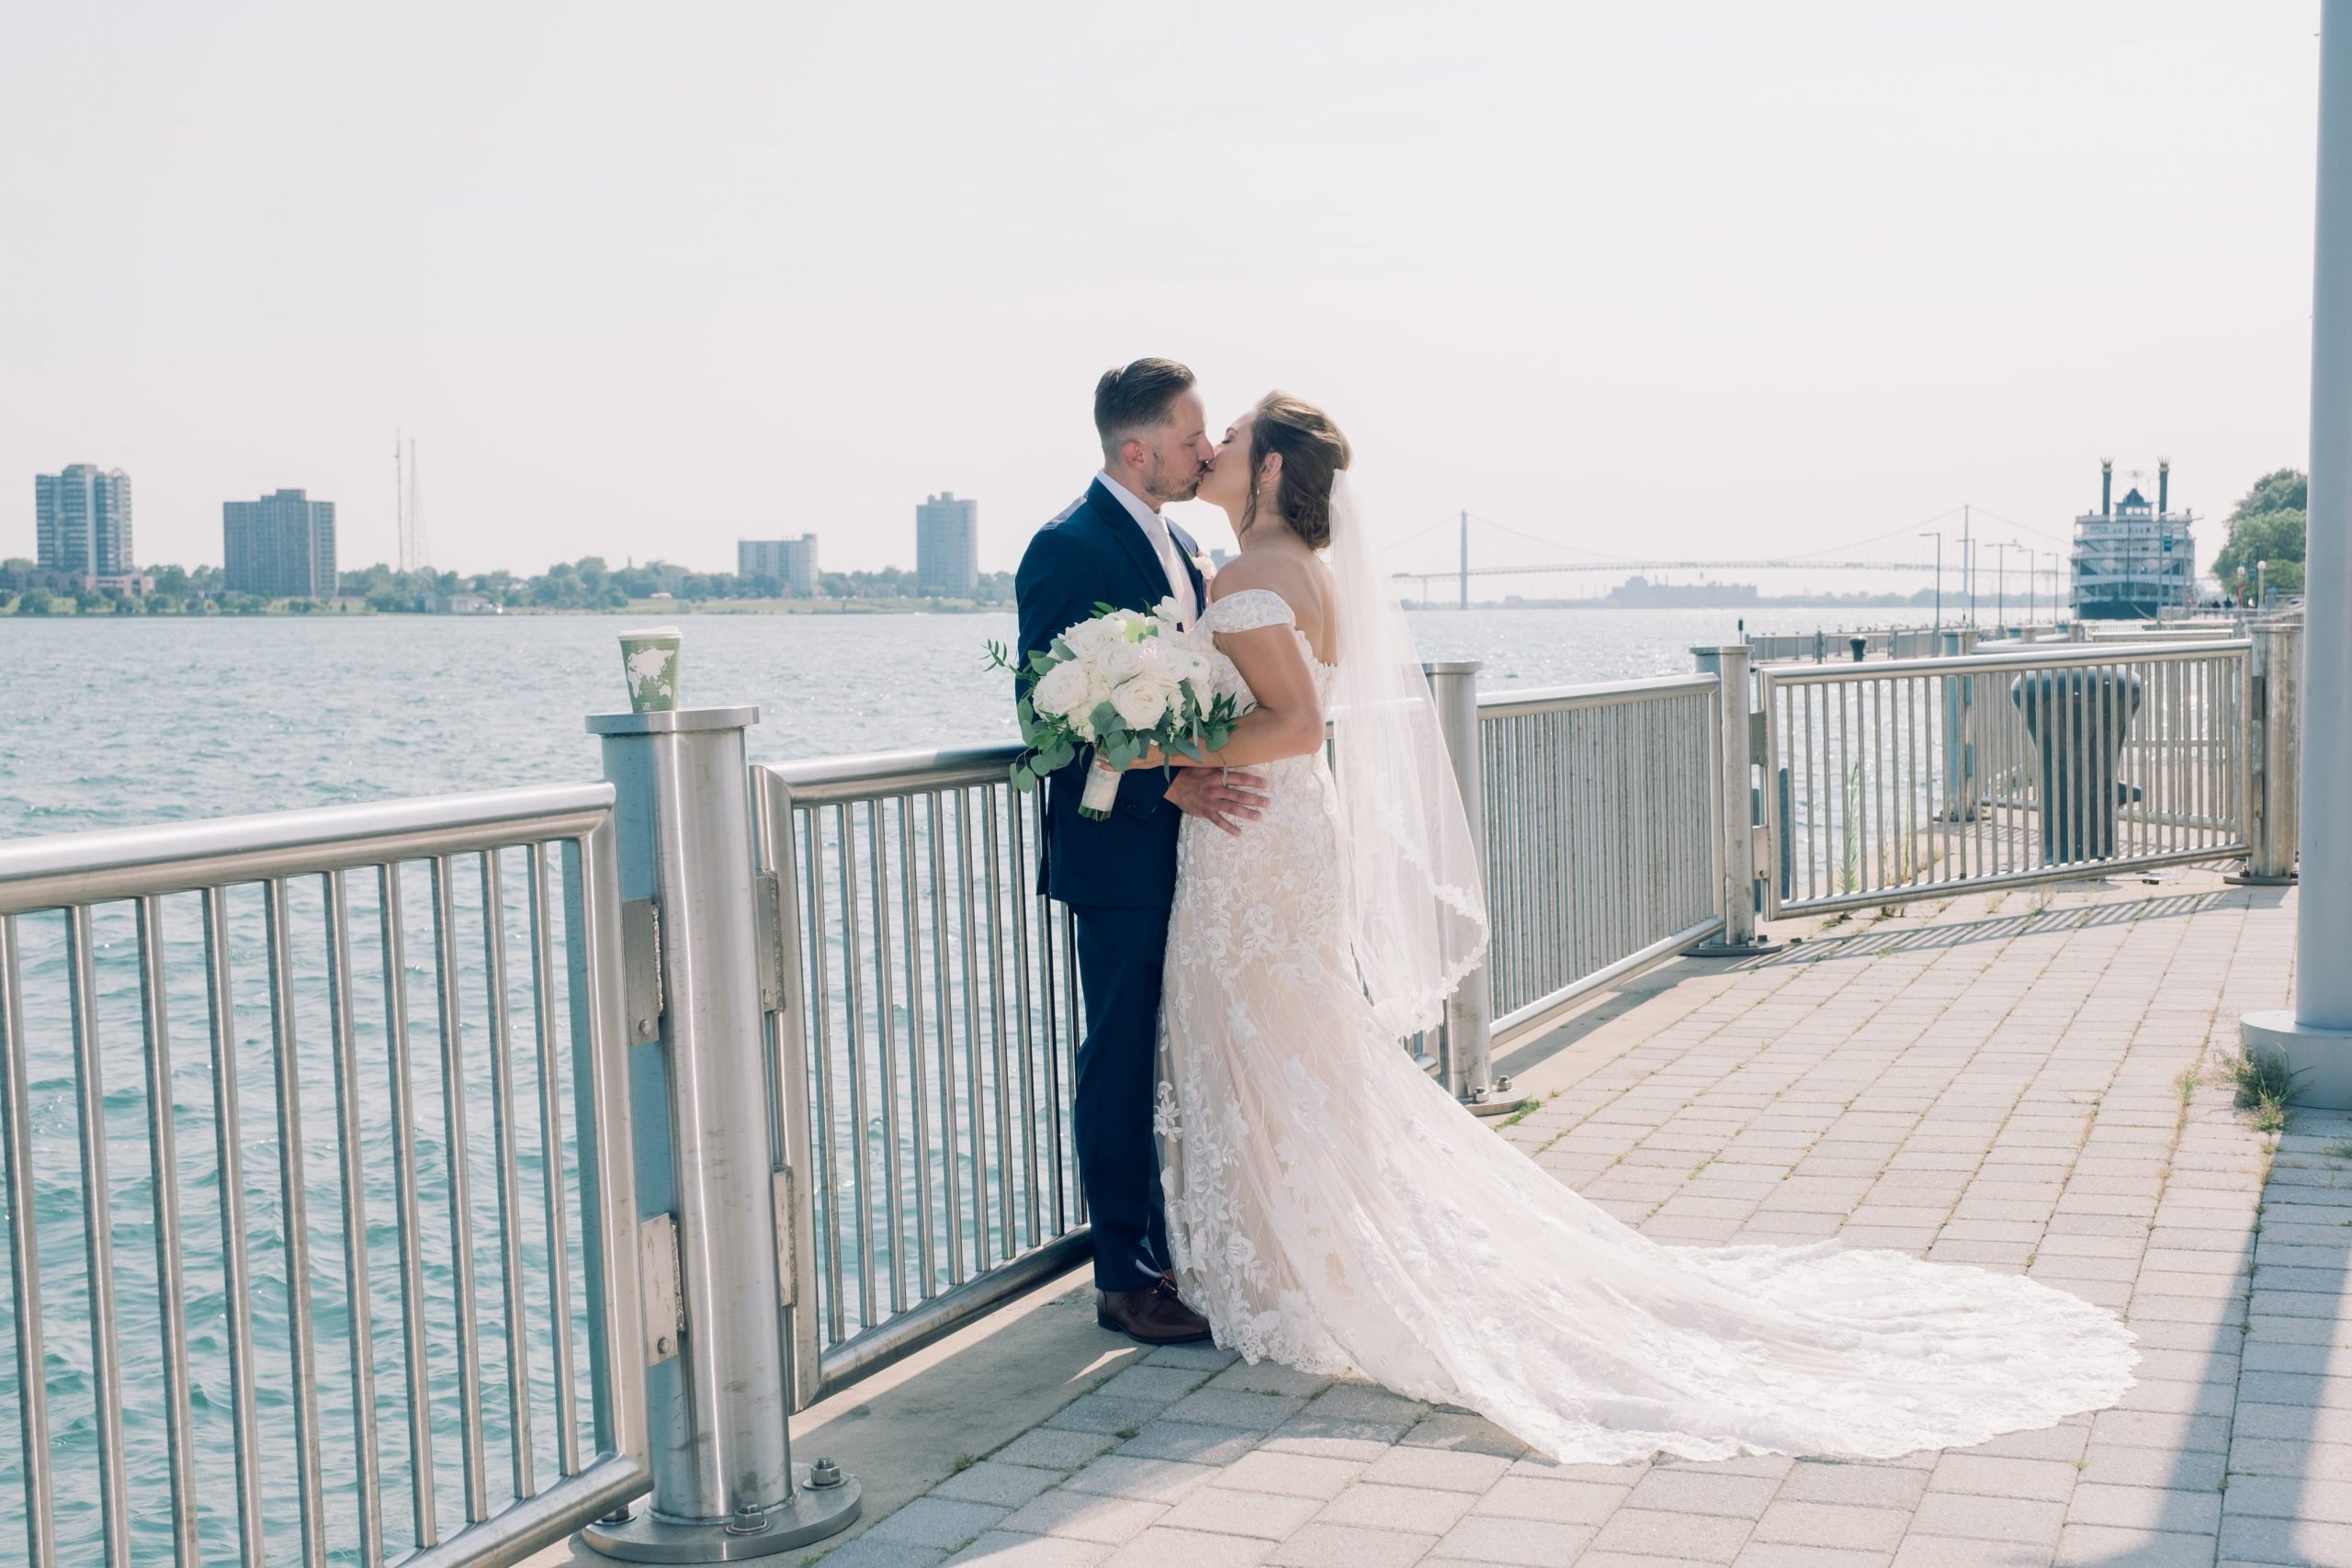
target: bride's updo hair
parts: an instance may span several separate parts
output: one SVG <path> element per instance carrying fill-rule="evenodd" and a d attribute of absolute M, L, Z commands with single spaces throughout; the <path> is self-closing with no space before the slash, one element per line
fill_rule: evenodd
<path fill-rule="evenodd" d="M 1312 548 L 1322 549 L 1331 542 L 1330 500 L 1335 475 L 1351 461 L 1349 443 L 1327 414 L 1309 402 L 1283 391 L 1268 393 L 1255 408 L 1250 441 L 1250 468 L 1253 487 L 1242 518 L 1244 533 L 1256 520 L 1260 502 L 1254 477 L 1262 472 L 1267 457 L 1278 453 L 1283 460 L 1273 502 L 1283 524 Z"/>

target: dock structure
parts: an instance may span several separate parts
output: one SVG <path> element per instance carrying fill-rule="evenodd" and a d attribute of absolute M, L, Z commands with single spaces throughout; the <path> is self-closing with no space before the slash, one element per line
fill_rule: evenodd
<path fill-rule="evenodd" d="M 1555 1467 L 1477 1416 L 1195 1347 L 1152 1351 L 1095 1328 L 1082 1269 L 865 1386 L 801 1413 L 800 1437 L 868 1475 L 870 1524 L 820 1561 L 835 1568 L 940 1568 L 945 1564 L 1544 1564 L 1657 1568 L 1668 1566 L 2352 1562 L 2352 1381 L 2343 1374 L 2352 1346 L 2352 1113 L 2298 1111 L 2279 1132 L 2235 1100 L 2236 1013 L 2286 995 L 2298 895 L 2191 870 L 1989 894 L 1783 928 L 1805 941 L 1731 966 L 1685 958 L 1604 993 L 1497 1060 L 1541 1106 L 1501 1131 L 1563 1180 L 1661 1242 L 1783 1244 L 1829 1238 L 2030 1276 L 2127 1313 L 2143 1351 L 2138 1382 L 2118 1407 L 1967 1449 L 1862 1462 L 1781 1458 Z"/>

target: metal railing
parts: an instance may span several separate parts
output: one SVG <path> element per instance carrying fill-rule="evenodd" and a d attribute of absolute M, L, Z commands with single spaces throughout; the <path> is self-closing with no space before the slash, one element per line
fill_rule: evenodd
<path fill-rule="evenodd" d="M 1082 1018 L 1069 911 L 1034 892 L 1039 835 L 1034 801 L 1009 787 L 1015 746 L 904 753 L 755 769 L 763 868 L 775 878 L 781 948 L 779 1115 L 796 1141 L 789 1162 L 808 1174 L 797 1265 L 797 1396 L 802 1405 L 899 1358 L 1086 1256 L 1086 1212 L 1070 1139 L 1069 1100 Z"/>
<path fill-rule="evenodd" d="M 2242 855 L 2247 852 L 2247 641 L 2206 641 L 2095 650 L 2080 648 L 1842 667 L 1769 668 L 1758 673 L 1768 801 L 1770 914 L 1827 910 L 2129 866 L 2153 866 Z"/>
<path fill-rule="evenodd" d="M 1487 969 L 1498 1043 L 1532 1034 L 1575 998 L 1624 974 L 1686 949 L 1722 930 L 1724 886 L 1716 845 L 1720 684 L 1714 675 L 1692 676 L 1491 696 L 1479 703 L 1491 939 Z"/>
<path fill-rule="evenodd" d="M 1007 774 L 1019 748 L 1007 746 L 754 767 L 761 868 L 775 880 L 778 1121 L 790 1143 L 786 1163 L 804 1174 L 796 1212 L 795 1403 L 805 1406 L 935 1339 L 1084 1258 L 1090 1238 L 1069 1126 L 1076 1050 L 1084 1024 L 1069 911 L 1035 892 L 1036 801 L 1011 791 Z M 1494 938 L 1487 973 L 1496 1041 L 1522 1038 L 1589 989 L 1695 945 L 1723 926 L 1716 816 L 1718 682 L 1710 674 L 1477 698 L 1474 666 L 1446 667 L 1436 677 L 1442 711 L 1468 697 L 1477 737 Z M 1453 1013 L 1431 1066 L 1484 1089 L 1486 1008 Z"/>
<path fill-rule="evenodd" d="M 609 783 L 0 843 L 0 1178 L 5 1176 L 15 1359 L 0 1374 L 20 1436 L 0 1465 L 32 1562 L 341 1560 L 438 1568 L 505 1563 L 577 1527 L 602 1551 L 655 1561 L 732 1559 L 817 1541 L 856 1517 L 858 1485 L 828 1461 L 793 1463 L 787 1416 L 1079 1262 L 1090 1241 L 1069 1118 L 1082 1012 L 1070 912 L 1036 893 L 1037 802 L 1010 790 L 1011 746 L 752 767 L 744 755 L 750 708 L 596 716 Z M 1492 1043 L 1533 1034 L 1579 996 L 1680 952 L 1758 952 L 1755 918 L 2244 852 L 2256 881 L 2292 874 L 2295 649 L 2288 628 L 2257 626 L 2251 640 L 1767 668 L 1750 675 L 1747 647 L 1700 649 L 1696 675 L 1480 698 L 1472 664 L 1430 667 L 1445 740 L 1486 852 L 1493 939 L 1486 971 L 1451 1003 L 1435 1063 L 1458 1095 L 1485 1089 Z M 170 1019 L 205 1019 L 209 1070 L 174 1059 Z M 306 1143 L 304 1109 L 333 1102 L 334 1137 Z M 266 1081 L 271 1139 L 246 1111 Z M 144 1156 L 145 1182 L 118 1179 L 125 1154 Z"/>
<path fill-rule="evenodd" d="M 641 1369 L 628 1353 L 639 1307 L 630 1232 L 629 1125 L 616 1004 L 611 787 L 603 784 L 520 790 L 23 840 L 0 848 L 0 1160 L 6 1178 L 14 1360 L 0 1402 L 17 1410 L 18 1447 L 6 1460 L 29 1563 L 399 1561 L 422 1568 L 514 1561 L 645 1488 Z M 203 1058 L 175 1051 L 175 1021 L 194 1017 Z"/>

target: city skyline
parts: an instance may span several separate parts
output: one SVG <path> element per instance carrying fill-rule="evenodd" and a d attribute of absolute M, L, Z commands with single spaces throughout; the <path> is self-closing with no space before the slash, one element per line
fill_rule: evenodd
<path fill-rule="evenodd" d="M 714 5 L 649 51 L 640 31 L 536 5 L 377 16 L 247 0 L 199 15 L 158 11 L 124 32 L 70 6 L 28 14 L 0 76 L 0 200 L 82 218 L 18 235 L 0 295 L 0 474 L 98 453 L 140 477 L 141 549 L 155 559 L 210 559 L 215 501 L 300 477 L 338 500 L 348 557 L 398 559 L 388 431 L 402 426 L 434 448 L 436 563 L 457 570 L 662 547 L 701 569 L 724 567 L 748 495 L 768 514 L 821 519 L 831 565 L 852 570 L 900 555 L 903 495 L 946 476 L 988 499 L 979 563 L 1003 570 L 1098 465 L 1086 400 L 1100 369 L 1139 354 L 1172 354 L 1200 372 L 1215 430 L 1274 384 L 1326 402 L 1349 434 L 1380 516 L 1403 533 L 1462 506 L 1535 536 L 1603 552 L 1628 527 L 1679 558 L 1823 550 L 1969 502 L 2060 536 L 2086 503 L 2081 464 L 2103 451 L 2170 451 L 2188 505 L 2218 515 L 2254 475 L 2304 462 L 2315 13 L 2303 0 L 2225 12 L 2179 0 L 1993 1 L 1961 11 L 1816 0 L 1791 7 L 1470 7 L 1439 19 L 1400 4 L 1204 6 L 1202 35 L 1249 30 L 1249 51 L 1156 51 L 1058 0 L 1003 18 L 941 10 L 914 30 L 854 9 L 809 28 L 760 7 Z M 1166 112 L 1077 138 L 1047 106 L 1066 83 L 1116 78 Z M 1136 166 L 1168 170 L 1170 199 L 1127 218 L 1115 193 Z M 305 193 L 301 246 L 249 220 L 290 189 Z M 1207 545 L 1230 543 L 1221 514 L 1193 502 L 1173 513 Z M 46 62 L 98 56 L 108 72 L 80 81 Z M 878 70 L 903 87 L 887 106 L 856 90 Z M 1096 243 L 1067 244 L 1072 214 L 1098 214 Z M 150 265 L 158 231 L 176 235 L 175 266 Z M 1442 538 L 1397 564 L 1442 566 Z"/>

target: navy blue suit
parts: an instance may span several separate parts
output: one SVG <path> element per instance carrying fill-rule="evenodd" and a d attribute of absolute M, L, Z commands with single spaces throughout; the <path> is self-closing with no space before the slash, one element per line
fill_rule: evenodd
<path fill-rule="evenodd" d="M 1162 968 L 1174 886 L 1180 813 L 1164 800 L 1167 778 L 1158 768 L 1128 772 L 1110 818 L 1095 822 L 1078 814 L 1090 751 L 1046 780 L 1045 833 L 1037 890 L 1071 906 L 1077 923 L 1077 957 L 1088 1022 L 1077 1056 L 1073 1117 L 1076 1147 L 1092 1227 L 1096 1285 L 1106 1292 L 1149 1287 L 1169 1266 L 1153 1114 Z M 1021 650 L 1045 649 L 1068 626 L 1094 615 L 1097 603 L 1147 611 L 1170 592 L 1165 570 L 1137 522 L 1098 478 L 1077 503 L 1034 536 L 1015 576 Z M 1197 604 L 1207 602 L 1191 538 L 1170 524 Z"/>

